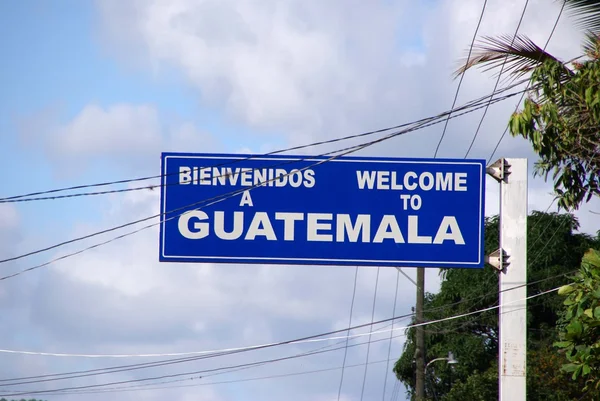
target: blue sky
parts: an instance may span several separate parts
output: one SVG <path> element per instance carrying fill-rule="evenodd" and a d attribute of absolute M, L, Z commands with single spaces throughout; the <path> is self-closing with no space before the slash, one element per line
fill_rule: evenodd
<path fill-rule="evenodd" d="M 337 0 L 322 3 L 299 0 L 271 3 L 240 0 L 151 0 L 45 1 L 0 1 L 0 143 L 1 197 L 66 186 L 158 174 L 161 150 L 191 152 L 251 150 L 257 152 L 339 137 L 403 123 L 439 113 L 450 108 L 457 82 L 450 79 L 451 71 L 469 43 L 482 5 L 477 1 L 438 0 L 420 4 L 410 0 L 371 2 Z M 149 230 L 8 281 L 0 289 L 0 316 L 11 332 L 0 333 L 0 348 L 96 354 L 178 352 L 224 348 L 278 341 L 338 329 L 347 325 L 354 269 L 158 263 L 158 232 Z M 18 254 L 157 213 L 158 194 L 142 191 L 124 195 L 17 204 L 18 225 L 0 219 L 0 256 Z M 268 401 L 276 401 L 279 394 L 288 394 L 291 401 L 336 401 L 339 371 L 303 377 L 161 393 L 176 401 L 245 401 L 260 393 Z M 115 360 L 12 355 L 0 364 L 0 375 L 23 376 L 112 365 Z M 438 126 L 398 138 L 360 155 L 431 157 L 442 129 Z M 491 107 L 471 157 L 487 158 L 514 107 L 513 102 Z M 441 157 L 462 157 L 481 115 L 476 113 L 450 121 Z M 481 30 L 482 35 L 511 32 L 519 19 L 510 5 L 491 2 Z M 370 321 L 376 270 L 360 269 L 353 323 Z M 263 368 L 255 376 L 340 366 L 342 355 L 338 354 Z M 376 297 L 375 319 L 389 318 L 394 297 L 395 271 L 385 270 Z M 548 34 L 556 11 L 539 2 L 527 13 L 546 16 L 526 19 L 522 30 L 537 38 Z M 481 72 L 470 72 L 462 85 L 459 103 L 486 95 L 494 83 Z M 15 271 L 97 242 L 99 238 L 7 264 L 6 271 Z M 383 379 L 393 375 L 378 364 L 369 368 L 366 398 L 380 398 Z M 359 400 L 362 368 L 347 370 L 342 401 Z M 530 208 L 545 210 L 549 203 L 548 186 L 537 180 L 530 185 Z M 409 313 L 414 299 L 414 285 L 401 277 L 397 314 Z M 555 33 L 559 47 L 572 48 L 578 39 L 565 24 Z M 501 145 L 499 153 L 531 157 L 527 147 L 508 139 Z M 388 342 L 371 347 L 371 360 L 386 359 Z M 428 290 L 435 291 L 439 283 L 435 268 L 428 271 Z M 348 355 L 353 364 L 364 362 L 365 352 L 358 347 Z M 497 210 L 497 188 L 490 188 L 488 214 Z M 288 353 L 277 350 L 271 354 L 249 355 L 242 362 Z M 400 354 L 403 339 L 393 342 L 392 359 Z M 139 393 L 118 394 L 117 400 L 137 400 Z M 88 396 L 81 401 L 103 400 L 106 395 Z M 87 148 L 80 139 L 98 139 Z M 254 376 L 244 372 L 223 379 Z M 76 125 L 85 116 L 87 125 Z"/>
<path fill-rule="evenodd" d="M 98 42 L 93 2 L 70 0 L 63 0 L 53 5 L 35 0 L 26 0 L 17 2 L 0 2 L 0 46 L 5 61 L 2 66 L 1 84 L 4 89 L 0 95 L 0 130 L 4 133 L 0 138 L 0 146 L 6 152 L 0 163 L 3 171 L 28 172 L 24 174 L 7 174 L 2 189 L 2 196 L 10 196 L 29 192 L 90 182 L 98 182 L 131 178 L 131 171 L 126 175 L 119 169 L 105 163 L 96 164 L 82 176 L 57 176 L 44 153 L 23 144 L 20 138 L 23 125 L 32 125 L 41 130 L 54 128 L 50 125 L 64 124 L 72 119 L 89 103 L 105 108 L 114 103 L 149 104 L 155 106 L 161 114 L 193 123 L 209 131 L 219 132 L 227 150 L 253 146 L 242 138 L 253 135 L 253 131 L 243 126 L 226 121 L 218 110 L 198 106 L 198 94 L 190 89 L 178 72 L 172 71 L 157 78 L 148 71 L 138 71 L 119 64 L 117 60 L 109 57 Z M 81 216 L 76 211 L 83 213 L 102 200 L 86 198 L 47 203 L 43 206 L 19 205 L 25 224 L 38 227 L 39 220 L 45 221 L 44 227 L 52 233 L 54 224 L 75 221 Z M 159 171 L 158 154 L 155 172 Z"/>

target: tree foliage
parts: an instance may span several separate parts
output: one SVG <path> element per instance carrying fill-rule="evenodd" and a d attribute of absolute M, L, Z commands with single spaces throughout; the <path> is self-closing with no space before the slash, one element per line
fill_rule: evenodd
<path fill-rule="evenodd" d="M 535 167 L 535 174 L 548 178 L 551 173 L 560 206 L 566 209 L 577 209 L 581 204 L 600 194 L 600 183 L 598 179 L 600 168 L 600 0 L 562 0 L 575 19 L 576 24 L 585 30 L 586 34 L 583 43 L 583 62 L 561 61 L 524 35 L 505 35 L 497 37 L 484 37 L 474 48 L 471 57 L 457 71 L 457 75 L 474 66 L 486 66 L 488 70 L 504 66 L 502 72 L 515 79 L 530 73 L 530 89 L 521 110 L 511 116 L 508 126 L 512 136 L 519 136 L 528 140 L 540 158 Z"/>
<path fill-rule="evenodd" d="M 475 393 L 483 400 L 497 399 L 498 385 L 498 310 L 494 309 L 485 312 L 453 320 L 428 325 L 424 327 L 425 334 L 426 362 L 452 351 L 460 363 L 455 365 L 438 362 L 431 364 L 427 371 L 425 389 L 427 397 L 447 401 L 471 399 Z M 580 264 L 581 258 L 587 249 L 600 246 L 600 240 L 584 234 L 575 233 L 579 226 L 577 219 L 569 214 L 533 212 L 528 218 L 528 280 L 531 284 L 527 291 L 529 296 L 565 283 L 564 275 L 576 271 Z M 530 351 L 528 359 L 528 399 L 550 401 L 578 399 L 581 395 L 581 382 L 573 383 L 568 375 L 560 373 L 561 360 L 550 356 L 557 353 L 551 344 L 557 340 L 556 322 L 562 307 L 560 298 L 555 293 L 528 300 L 528 347 Z M 487 266 L 483 269 L 450 269 L 440 270 L 443 280 L 438 294 L 426 294 L 424 318 L 430 321 L 472 312 L 498 304 L 498 274 L 494 268 Z M 407 337 L 403 352 L 393 368 L 397 378 L 403 382 L 412 396 L 415 384 L 415 328 L 407 330 Z M 490 253 L 498 248 L 499 218 L 495 216 L 487 219 L 485 223 L 485 252 Z"/>
<path fill-rule="evenodd" d="M 600 252 L 591 248 L 583 257 L 580 270 L 573 278 L 573 283 L 560 288 L 559 294 L 566 298 L 563 303 L 565 307 L 559 323 L 559 341 L 554 344 L 564 352 L 569 363 L 563 364 L 563 370 L 572 374 L 573 381 L 579 378 L 585 379 L 585 390 L 592 391 L 596 393 L 600 390 Z"/>

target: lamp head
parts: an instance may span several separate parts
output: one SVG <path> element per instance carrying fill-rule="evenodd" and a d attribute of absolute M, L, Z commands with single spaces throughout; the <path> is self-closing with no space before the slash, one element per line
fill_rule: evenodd
<path fill-rule="evenodd" d="M 448 355 L 448 359 L 447 363 L 453 365 L 453 364 L 457 364 L 459 363 L 458 360 L 456 360 L 452 352 L 449 352 Z"/>

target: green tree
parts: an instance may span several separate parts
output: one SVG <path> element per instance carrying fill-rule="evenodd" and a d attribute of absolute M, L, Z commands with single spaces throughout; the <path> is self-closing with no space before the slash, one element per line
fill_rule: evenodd
<path fill-rule="evenodd" d="M 581 379 L 585 380 L 585 390 L 597 393 L 600 388 L 600 252 L 591 248 L 583 257 L 580 270 L 573 278 L 573 283 L 560 288 L 559 294 L 565 297 L 564 308 L 559 324 L 559 334 L 560 340 L 555 345 L 564 352 L 569 362 L 563 365 L 563 370 L 572 374 L 573 380 Z"/>
<path fill-rule="evenodd" d="M 425 389 L 427 398 L 448 401 L 471 400 L 476 393 L 481 400 L 497 399 L 498 384 L 498 310 L 494 309 L 485 312 L 453 320 L 428 325 L 424 327 L 427 362 L 437 357 L 444 356 L 451 350 L 460 363 L 455 365 L 438 362 L 431 364 L 427 370 Z M 569 214 L 533 212 L 528 218 L 528 280 L 531 284 L 527 291 L 529 296 L 565 283 L 565 274 L 578 270 L 582 256 L 588 248 L 600 246 L 600 240 L 585 234 L 575 233 L 579 226 L 577 219 Z M 551 344 L 558 339 L 556 325 L 562 305 L 560 297 L 549 294 L 528 300 L 528 399 L 550 401 L 578 399 L 581 395 L 581 382 L 572 382 L 569 375 L 560 373 L 561 360 Z M 494 268 L 487 266 L 483 269 L 450 269 L 440 270 L 443 280 L 438 294 L 426 294 L 425 305 L 425 319 L 430 321 L 467 313 L 498 305 L 498 273 Z M 409 329 L 403 352 L 393 368 L 396 376 L 407 387 L 409 394 L 413 395 L 415 380 L 414 354 L 415 350 L 415 329 Z M 485 252 L 490 253 L 498 247 L 499 218 L 495 216 L 487 219 L 485 223 Z M 555 276 L 555 278 L 534 283 L 539 280 Z"/>
<path fill-rule="evenodd" d="M 535 174 L 544 176 L 547 181 L 549 173 L 553 175 L 554 187 L 561 207 L 577 209 L 581 203 L 600 193 L 599 171 L 600 165 L 600 0 L 561 0 L 574 17 L 576 24 L 586 31 L 581 62 L 563 61 L 547 52 L 523 34 L 513 39 L 512 34 L 498 37 L 485 37 L 474 47 L 472 57 L 457 71 L 457 75 L 474 66 L 486 66 L 493 69 L 503 66 L 502 72 L 516 79 L 530 72 L 530 89 L 521 110 L 511 116 L 509 123 L 509 130 L 512 136 L 519 136 L 528 140 L 540 158 L 535 167 Z"/>

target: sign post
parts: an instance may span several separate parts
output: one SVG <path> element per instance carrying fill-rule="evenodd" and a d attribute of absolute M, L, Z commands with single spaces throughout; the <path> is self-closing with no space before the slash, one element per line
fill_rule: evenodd
<path fill-rule="evenodd" d="M 160 262 L 173 262 L 366 266 L 472 268 L 483 268 L 485 184 L 485 160 L 417 159 L 351 157 L 330 158 L 310 156 L 255 156 L 251 155 L 162 153 L 161 212 L 164 216 L 160 226 Z"/>

